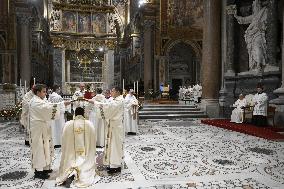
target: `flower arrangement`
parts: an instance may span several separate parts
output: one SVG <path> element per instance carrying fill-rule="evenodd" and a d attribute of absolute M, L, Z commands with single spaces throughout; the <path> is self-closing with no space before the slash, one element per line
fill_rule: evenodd
<path fill-rule="evenodd" d="M 17 104 L 11 107 L 8 107 L 4 109 L 0 110 L 0 117 L 3 117 L 4 119 L 8 119 L 8 120 L 12 118 L 19 118 L 20 115 L 22 110 L 22 105 L 21 103 L 17 103 Z"/>
<path fill-rule="evenodd" d="M 16 85 L 15 84 L 5 83 L 3 85 L 3 90 L 7 92 L 14 91 L 16 90 Z"/>

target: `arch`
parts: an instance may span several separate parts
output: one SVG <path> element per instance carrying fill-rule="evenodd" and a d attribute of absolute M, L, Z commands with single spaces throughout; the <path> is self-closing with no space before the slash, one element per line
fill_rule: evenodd
<path fill-rule="evenodd" d="M 183 43 L 187 44 L 191 46 L 196 55 L 196 58 L 199 60 L 201 60 L 202 55 L 202 51 L 201 47 L 197 42 L 189 40 L 185 40 L 179 39 L 178 40 L 170 41 L 167 43 L 166 44 L 164 50 L 164 54 L 167 56 L 169 56 L 169 54 L 172 48 L 179 43 Z"/>
<path fill-rule="evenodd" d="M 168 41 L 165 45 L 164 51 L 163 53 L 166 58 L 167 63 L 166 64 L 166 75 L 167 81 L 172 87 L 172 95 L 176 95 L 178 92 L 179 86 L 184 85 L 182 86 L 194 85 L 200 82 L 201 63 L 202 53 L 201 45 L 196 41 L 177 39 L 179 40 L 174 40 Z M 177 62 L 173 56 L 178 56 Z M 191 55 L 187 54 L 188 51 Z M 171 53 L 176 52 L 173 54 Z"/>

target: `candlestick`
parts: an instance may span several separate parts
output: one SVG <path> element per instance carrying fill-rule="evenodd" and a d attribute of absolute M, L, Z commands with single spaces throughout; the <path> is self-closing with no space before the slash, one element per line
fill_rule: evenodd
<path fill-rule="evenodd" d="M 124 80 L 123 78 L 123 82 L 122 85 L 124 91 Z"/>

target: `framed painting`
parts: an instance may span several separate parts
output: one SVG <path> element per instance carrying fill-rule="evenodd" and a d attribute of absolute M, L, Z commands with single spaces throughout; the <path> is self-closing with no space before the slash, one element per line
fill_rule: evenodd
<path fill-rule="evenodd" d="M 98 14 L 94 14 L 92 20 L 93 33 L 98 34 L 106 33 L 106 15 L 104 14 L 96 13 Z"/>
<path fill-rule="evenodd" d="M 63 12 L 62 20 L 63 30 L 65 32 L 76 32 L 76 27 L 77 17 L 75 12 L 67 11 L 65 12 Z"/>
<path fill-rule="evenodd" d="M 92 33 L 91 22 L 91 14 L 79 14 L 78 17 L 78 32 L 81 33 Z"/>

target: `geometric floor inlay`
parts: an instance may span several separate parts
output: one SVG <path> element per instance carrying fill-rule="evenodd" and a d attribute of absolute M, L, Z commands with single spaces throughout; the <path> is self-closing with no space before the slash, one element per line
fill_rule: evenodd
<path fill-rule="evenodd" d="M 97 148 L 97 168 L 101 178 L 98 182 L 88 188 L 113 188 L 117 189 L 121 188 L 146 189 L 173 189 L 188 188 L 192 189 L 215 188 L 234 188 L 245 189 L 268 188 L 284 188 L 284 143 L 280 142 L 270 141 L 236 132 L 229 131 L 224 129 L 205 125 L 200 123 L 199 119 L 186 119 L 184 120 L 140 120 L 139 127 L 139 133 L 135 136 L 126 136 L 124 148 L 125 150 L 125 165 L 121 174 L 111 176 L 106 173 L 105 168 L 102 164 L 103 148 Z M 58 170 L 61 153 L 60 149 L 55 149 L 55 155 L 52 167 L 54 171 L 51 175 L 51 178 L 45 181 L 33 178 L 34 175 L 30 165 L 30 149 L 24 145 L 24 138 L 23 134 L 19 128 L 19 123 L 15 121 L 0 122 L 0 188 L 63 188 L 61 187 L 55 187 L 55 180 Z"/>

